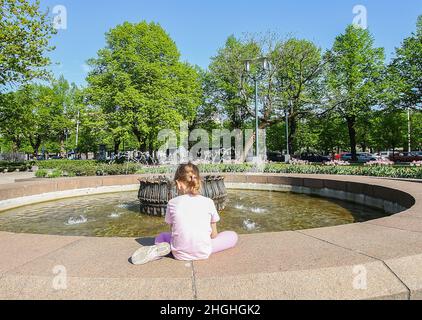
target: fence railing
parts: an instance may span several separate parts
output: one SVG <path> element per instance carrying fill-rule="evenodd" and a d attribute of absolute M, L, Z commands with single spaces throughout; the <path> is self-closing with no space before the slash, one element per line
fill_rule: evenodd
<path fill-rule="evenodd" d="M 26 154 L 24 153 L 0 153 L 0 161 L 17 162 L 22 162 L 26 160 Z"/>

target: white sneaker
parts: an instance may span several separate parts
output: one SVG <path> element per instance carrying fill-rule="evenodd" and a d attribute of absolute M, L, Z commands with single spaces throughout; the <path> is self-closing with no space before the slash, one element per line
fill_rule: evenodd
<path fill-rule="evenodd" d="M 166 256 L 171 253 L 171 248 L 169 243 L 160 243 L 160 244 L 152 246 L 147 247 L 143 247 L 138 250 L 132 255 L 131 260 L 134 265 L 142 265 L 147 263 L 150 262 L 158 260 Z"/>

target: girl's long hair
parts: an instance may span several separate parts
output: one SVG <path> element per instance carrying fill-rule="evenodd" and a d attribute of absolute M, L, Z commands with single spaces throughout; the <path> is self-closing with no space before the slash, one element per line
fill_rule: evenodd
<path fill-rule="evenodd" d="M 186 163 L 188 164 L 183 164 L 179 166 L 176 172 L 174 180 L 182 183 L 186 185 L 188 194 L 196 195 L 200 195 L 201 185 L 201 180 L 199 168 L 195 165 L 191 163 Z"/>

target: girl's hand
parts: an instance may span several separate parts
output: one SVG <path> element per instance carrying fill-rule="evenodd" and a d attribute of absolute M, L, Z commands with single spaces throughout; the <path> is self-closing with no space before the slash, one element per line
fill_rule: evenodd
<path fill-rule="evenodd" d="M 214 239 L 218 236 L 217 224 L 215 223 L 211 223 L 212 232 L 211 234 L 211 238 Z"/>

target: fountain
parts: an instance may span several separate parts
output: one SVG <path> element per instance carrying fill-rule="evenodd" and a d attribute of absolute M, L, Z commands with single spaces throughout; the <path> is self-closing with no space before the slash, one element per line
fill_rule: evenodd
<path fill-rule="evenodd" d="M 168 202 L 178 196 L 175 184 L 168 177 L 162 176 L 140 179 L 140 188 L 138 193 L 138 197 L 140 201 L 140 207 L 141 213 L 154 216 L 165 216 Z M 224 177 L 220 176 L 205 176 L 202 180 L 201 194 L 206 197 L 213 199 L 215 203 L 217 210 L 220 211 L 224 210 L 227 200 L 227 193 L 224 182 Z"/>

